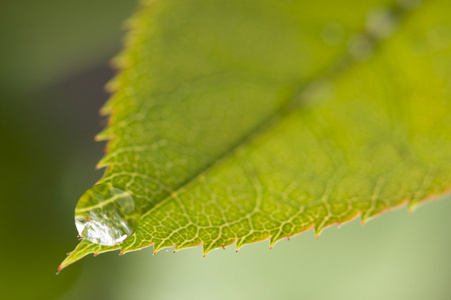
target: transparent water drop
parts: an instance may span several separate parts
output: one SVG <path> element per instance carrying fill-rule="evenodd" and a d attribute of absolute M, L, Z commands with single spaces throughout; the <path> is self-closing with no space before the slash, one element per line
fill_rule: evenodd
<path fill-rule="evenodd" d="M 79 235 L 96 244 L 108 246 L 116 245 L 121 243 L 135 232 L 141 217 L 140 209 L 131 194 L 113 186 L 111 183 L 103 183 L 94 186 L 85 192 L 80 199 L 75 210 L 75 222 Z"/>

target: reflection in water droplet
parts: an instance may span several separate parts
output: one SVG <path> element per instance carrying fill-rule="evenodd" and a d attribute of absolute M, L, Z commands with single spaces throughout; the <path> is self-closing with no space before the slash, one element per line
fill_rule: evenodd
<path fill-rule="evenodd" d="M 81 236 L 92 242 L 100 245 L 111 246 L 119 244 L 132 235 L 135 231 L 140 220 L 141 216 L 140 210 L 137 204 L 129 193 L 117 188 L 113 187 L 111 183 L 103 183 L 94 186 L 83 194 L 78 203 L 75 210 L 75 223 L 78 231 Z"/>

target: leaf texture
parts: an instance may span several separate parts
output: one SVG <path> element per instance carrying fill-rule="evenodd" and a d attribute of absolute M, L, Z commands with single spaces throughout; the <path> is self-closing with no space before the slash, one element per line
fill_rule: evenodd
<path fill-rule="evenodd" d="M 414 207 L 422 201 L 446 194 L 451 186 L 451 24 L 448 14 L 451 3 L 444 1 L 427 1 L 420 8 L 412 9 L 412 1 L 252 1 L 200 1 L 169 0 L 144 2 L 131 22 L 125 50 L 115 61 L 121 72 L 108 86 L 115 93 L 102 111 L 110 116 L 109 126 L 98 136 L 98 140 L 108 140 L 108 152 L 98 165 L 107 169 L 100 182 L 108 182 L 132 191 L 143 212 L 138 231 L 120 245 L 107 247 L 83 240 L 61 265 L 60 269 L 90 253 L 99 253 L 119 249 L 124 253 L 153 245 L 155 251 L 174 246 L 176 250 L 201 245 L 204 253 L 236 243 L 237 250 L 247 244 L 269 239 L 270 248 L 279 240 L 313 228 L 317 235 L 327 226 L 344 223 L 360 216 L 363 222 L 380 213 L 404 204 Z"/>

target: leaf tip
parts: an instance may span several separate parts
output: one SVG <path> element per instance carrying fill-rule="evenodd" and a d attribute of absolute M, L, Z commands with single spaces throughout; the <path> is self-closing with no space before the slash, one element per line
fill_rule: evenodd
<path fill-rule="evenodd" d="M 69 265 L 71 264 L 69 263 L 67 263 L 65 259 L 58 267 L 56 273 L 56 275 L 59 275 L 60 272 Z"/>
<path fill-rule="evenodd" d="M 61 265 L 57 268 L 57 269 L 56 275 L 60 275 L 59 274 L 64 267 Z"/>

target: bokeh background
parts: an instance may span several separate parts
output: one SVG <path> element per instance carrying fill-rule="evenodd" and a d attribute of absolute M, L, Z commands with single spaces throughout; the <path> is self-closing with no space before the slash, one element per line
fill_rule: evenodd
<path fill-rule="evenodd" d="M 382 215 L 362 227 L 358 221 L 325 230 L 317 241 L 311 231 L 279 243 L 270 251 L 268 241 L 244 247 L 236 254 L 233 247 L 214 251 L 202 259 L 202 248 L 187 249 L 173 254 L 171 248 L 154 256 L 151 248 L 121 256 L 116 252 L 86 258 L 55 275 L 58 265 L 77 243 L 73 214 L 78 197 L 101 177 L 103 171 L 95 171 L 94 167 L 102 155 L 104 144 L 94 142 L 93 137 L 105 126 L 105 120 L 98 115 L 98 110 L 108 97 L 103 87 L 114 74 L 108 62 L 121 48 L 123 22 L 132 14 L 136 6 L 136 0 L 64 0 L 2 0 L 0 4 L 0 189 L 1 208 L 0 227 L 0 299 L 306 299 L 451 299 L 451 198 L 423 205 L 412 214 L 404 208 Z"/>

